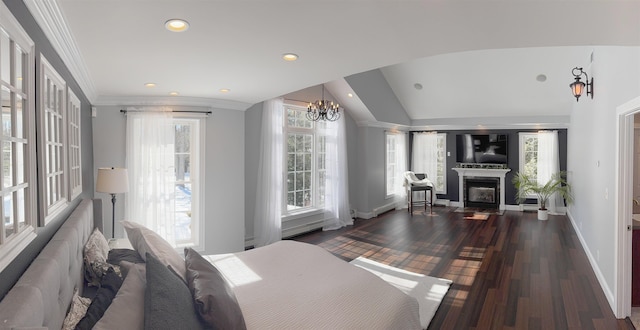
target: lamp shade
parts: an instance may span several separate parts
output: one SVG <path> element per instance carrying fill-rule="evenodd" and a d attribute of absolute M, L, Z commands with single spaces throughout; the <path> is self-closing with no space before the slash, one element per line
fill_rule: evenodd
<path fill-rule="evenodd" d="M 97 176 L 96 191 L 103 193 L 112 193 L 112 194 L 128 192 L 128 178 L 127 169 L 123 168 L 99 168 Z"/>

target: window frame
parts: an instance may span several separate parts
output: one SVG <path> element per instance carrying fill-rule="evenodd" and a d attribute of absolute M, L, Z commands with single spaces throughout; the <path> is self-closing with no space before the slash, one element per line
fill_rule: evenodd
<path fill-rule="evenodd" d="M 442 141 L 442 147 L 438 149 L 438 155 L 439 160 L 442 159 L 442 161 L 439 161 L 438 164 L 439 170 L 441 167 L 442 173 L 442 184 L 443 188 L 440 190 L 438 190 L 437 185 L 438 180 L 437 179 L 438 174 L 436 174 L 436 183 L 434 193 L 439 194 L 447 194 L 447 133 L 442 133 L 438 132 L 437 135 L 438 141 L 438 145 L 440 145 L 440 141 Z M 433 178 L 430 179 L 433 181 Z"/>
<path fill-rule="evenodd" d="M 22 138 L 14 137 L 14 131 L 8 139 L 2 134 L 1 141 L 7 140 L 24 144 L 24 163 L 22 167 L 24 178 L 20 188 L 13 186 L 8 189 L 4 188 L 4 182 L 0 187 L 0 193 L 3 197 L 9 189 L 11 193 L 16 189 L 22 189 L 24 193 L 24 226 L 9 237 L 5 237 L 5 231 L 4 218 L 0 230 L 0 272 L 6 268 L 37 236 L 35 229 L 37 222 L 37 194 L 35 132 L 35 102 L 36 98 L 35 87 L 35 44 L 28 35 L 3 2 L 0 5 L 0 29 L 9 36 L 10 45 L 17 45 L 22 52 L 21 64 L 22 77 L 16 77 L 13 69 L 10 75 L 10 81 L 22 79 L 21 95 L 22 99 Z M 0 84 L 10 90 L 11 95 L 19 92 L 11 82 L 2 81 Z M 9 67 L 15 69 L 16 63 L 15 58 L 11 55 Z M 11 101 L 12 113 L 16 105 L 15 101 Z M 1 203 L 0 208 L 4 213 L 4 203 Z M 12 128 L 17 123 L 12 118 Z M 16 206 L 13 213 L 20 212 Z M 0 166 L 4 162 L 0 156 Z M 12 47 L 12 52 L 16 47 Z"/>
<path fill-rule="evenodd" d="M 318 167 L 318 155 L 321 151 L 319 147 L 319 130 L 317 122 L 311 122 L 312 128 L 292 127 L 288 125 L 288 110 L 298 111 L 304 114 L 308 110 L 300 104 L 285 102 L 283 108 L 284 113 L 283 118 L 283 176 L 283 195 L 281 215 L 281 221 L 284 222 L 304 217 L 322 213 L 323 211 L 323 206 L 320 201 L 320 189 L 319 185 L 320 181 Z M 288 137 L 290 133 L 308 134 L 312 135 L 311 171 L 312 183 L 311 181 L 312 202 L 309 206 L 288 210 L 288 154 Z"/>
<path fill-rule="evenodd" d="M 45 226 L 66 208 L 69 204 L 70 198 L 68 186 L 67 133 L 67 107 L 66 94 L 67 88 L 66 81 L 62 78 L 45 57 L 41 54 L 40 86 L 38 98 L 40 112 L 38 129 L 39 133 L 38 145 L 40 152 L 38 152 L 38 187 L 40 191 L 40 225 Z M 55 104 L 54 108 L 59 107 L 50 111 L 47 102 L 51 96 L 46 94 L 48 90 L 45 84 L 50 80 L 57 86 Z M 59 122 L 55 128 L 54 137 L 49 134 L 47 125 L 51 115 L 59 117 Z M 54 171 L 47 167 L 48 162 L 56 163 Z M 52 154 L 48 152 L 53 149 L 58 152 Z M 49 197 L 55 198 L 49 202 Z"/>
<path fill-rule="evenodd" d="M 181 123 L 188 123 L 191 125 L 190 136 L 190 162 L 191 170 L 190 175 L 196 174 L 195 178 L 190 176 L 191 192 L 191 225 L 192 237 L 190 241 L 178 241 L 176 238 L 176 247 L 191 247 L 196 250 L 201 251 L 205 250 L 204 243 L 205 221 L 204 194 L 205 190 L 202 185 L 205 181 L 205 165 L 206 117 L 199 115 L 182 115 L 178 116 L 174 116 L 172 121 L 174 126 Z M 176 177 L 176 185 L 179 183 Z M 192 221 L 195 217 L 196 221 Z"/>
<path fill-rule="evenodd" d="M 390 167 L 389 159 L 390 161 L 389 148 L 390 143 L 389 139 L 392 138 L 393 140 L 394 150 L 393 165 L 397 167 L 399 165 L 396 163 L 397 157 L 396 158 L 397 148 L 397 143 L 396 139 L 399 134 L 404 134 L 404 133 L 385 131 L 385 192 L 385 199 L 389 199 L 395 197 L 395 188 L 392 188 L 390 192 L 389 187 L 389 165 Z M 396 187 L 395 182 L 393 182 L 392 187 Z M 395 169 L 393 172 L 395 173 Z"/>
<path fill-rule="evenodd" d="M 82 148 L 81 144 L 82 140 L 81 129 L 81 102 L 74 92 L 69 88 L 67 88 L 68 114 L 68 126 L 67 130 L 68 144 L 68 166 L 69 172 L 68 177 L 69 201 L 71 201 L 78 197 L 82 192 Z"/>
<path fill-rule="evenodd" d="M 526 139 L 533 138 L 538 139 L 538 132 L 518 132 L 519 148 L 519 173 L 526 173 L 525 168 L 525 163 L 526 157 L 525 153 L 527 152 L 525 147 L 526 143 Z M 525 197 L 534 199 L 538 197 L 534 193 L 530 193 Z M 538 151 L 536 147 L 536 160 Z M 537 172 L 535 178 L 537 181 Z"/>

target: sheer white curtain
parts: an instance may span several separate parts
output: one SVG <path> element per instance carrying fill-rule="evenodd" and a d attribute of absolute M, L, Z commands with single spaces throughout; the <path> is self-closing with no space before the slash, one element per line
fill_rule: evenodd
<path fill-rule="evenodd" d="M 326 151 L 326 162 L 325 210 L 330 215 L 323 221 L 323 230 L 334 230 L 354 223 L 350 215 L 348 183 L 348 177 L 345 118 L 342 118 L 334 122 L 327 122 L 324 131 Z"/>
<path fill-rule="evenodd" d="M 395 135 L 395 154 L 396 158 L 395 160 L 396 168 L 394 176 L 395 178 L 394 182 L 395 184 L 394 191 L 396 206 L 396 210 L 406 206 L 406 189 L 404 183 L 405 179 L 404 174 L 407 170 L 407 138 L 406 133 L 402 132 Z"/>
<path fill-rule="evenodd" d="M 283 163 L 284 159 L 283 148 L 284 144 L 283 131 L 283 122 L 284 110 L 283 99 L 279 98 L 264 102 L 262 118 L 260 158 L 259 163 L 254 223 L 254 245 L 258 247 L 268 245 L 282 239 L 281 225 L 283 188 Z"/>
<path fill-rule="evenodd" d="M 154 231 L 175 247 L 175 158 L 175 128 L 170 113 L 157 112 L 137 113 L 128 112 L 127 116 L 126 139 L 126 162 L 128 170 L 130 190 L 127 194 L 126 215 L 127 220 L 140 223 Z"/>
<path fill-rule="evenodd" d="M 558 131 L 540 131 L 538 134 L 538 147 L 537 170 L 537 177 L 538 183 L 545 184 L 551 177 L 551 176 L 560 171 L 559 161 L 558 138 Z M 551 196 L 546 206 L 550 213 L 555 214 L 559 213 L 559 208 L 564 208 L 564 199 L 557 193 Z"/>
<path fill-rule="evenodd" d="M 430 180 L 435 184 L 437 176 L 438 156 L 438 136 L 437 132 L 413 132 L 412 153 L 412 164 L 411 168 L 414 173 L 425 173 Z M 434 193 L 434 199 L 436 198 L 436 194 Z"/>

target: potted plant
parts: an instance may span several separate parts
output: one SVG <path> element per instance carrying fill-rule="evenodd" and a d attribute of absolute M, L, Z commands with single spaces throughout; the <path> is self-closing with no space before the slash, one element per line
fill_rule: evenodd
<path fill-rule="evenodd" d="M 566 171 L 562 171 L 553 174 L 549 180 L 543 184 L 537 182 L 537 180 L 529 175 L 520 172 L 516 174 L 512 181 L 517 189 L 516 198 L 517 196 L 517 202 L 520 203 L 532 195 L 536 196 L 539 203 L 538 218 L 540 220 L 548 220 L 548 210 L 545 208 L 550 197 L 555 193 L 557 193 L 564 198 L 567 204 L 569 204 L 573 201 L 571 193 L 571 186 L 566 180 Z"/>

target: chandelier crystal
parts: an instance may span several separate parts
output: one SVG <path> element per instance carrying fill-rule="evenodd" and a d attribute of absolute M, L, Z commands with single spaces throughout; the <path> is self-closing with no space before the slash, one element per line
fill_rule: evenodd
<path fill-rule="evenodd" d="M 340 118 L 339 104 L 324 99 L 324 84 L 322 87 L 322 98 L 308 105 L 308 110 L 306 114 L 308 120 L 313 121 L 321 121 L 319 120 L 328 121 L 335 121 Z"/>

